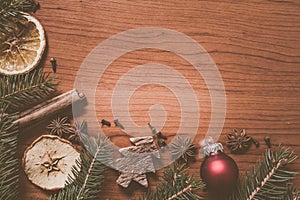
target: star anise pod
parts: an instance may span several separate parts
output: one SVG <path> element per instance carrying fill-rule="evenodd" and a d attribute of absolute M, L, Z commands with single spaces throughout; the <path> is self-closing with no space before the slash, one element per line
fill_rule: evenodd
<path fill-rule="evenodd" d="M 241 153 L 245 151 L 250 147 L 251 143 L 252 137 L 247 135 L 245 129 L 239 129 L 241 130 L 235 129 L 233 129 L 233 132 L 227 135 L 228 141 L 226 141 L 228 148 L 230 148 L 232 153 Z"/>
<path fill-rule="evenodd" d="M 50 122 L 50 124 L 46 127 L 50 130 L 50 134 L 55 135 L 57 135 L 61 137 L 68 137 L 65 135 L 70 135 L 73 131 L 74 133 L 74 129 L 70 123 L 68 118 L 66 117 L 60 118 L 62 117 L 58 117 Z"/>
<path fill-rule="evenodd" d="M 72 133 L 68 138 L 68 140 L 72 142 L 72 143 L 81 144 L 81 139 L 80 139 L 82 135 L 83 134 L 87 135 L 87 125 L 86 121 L 84 121 L 80 124 L 77 123 L 77 121 L 75 121 L 75 128 L 73 128 L 73 132 Z"/>
<path fill-rule="evenodd" d="M 182 158 L 186 163 L 190 157 L 191 158 L 195 156 L 195 150 L 196 150 L 195 146 L 192 142 L 191 138 L 189 137 L 185 137 L 177 136 L 177 137 L 171 144 L 171 153 L 174 158 Z"/>

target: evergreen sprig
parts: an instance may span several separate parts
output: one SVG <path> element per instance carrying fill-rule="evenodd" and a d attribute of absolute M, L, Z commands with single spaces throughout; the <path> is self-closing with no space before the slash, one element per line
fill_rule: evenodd
<path fill-rule="evenodd" d="M 194 191 L 202 189 L 206 186 L 203 182 L 187 174 L 187 168 L 186 163 L 175 162 L 172 167 L 170 166 L 163 172 L 164 174 L 163 180 L 161 182 L 156 188 L 155 190 L 150 190 L 142 196 L 138 197 L 139 200 L 197 200 L 202 198 Z"/>
<path fill-rule="evenodd" d="M 46 98 L 52 93 L 56 92 L 56 88 L 57 84 L 55 78 L 51 77 L 49 73 L 45 73 L 41 70 L 43 69 L 39 69 L 24 75 L 4 76 L 0 81 L 0 102 L 4 103 L 9 105 L 9 110 L 17 110 L 19 111 L 27 105 L 32 105 L 33 103 Z"/>
<path fill-rule="evenodd" d="M 18 136 L 18 129 L 16 125 L 12 123 L 16 118 L 16 115 L 12 114 L 6 114 L 6 109 L 7 111 L 8 106 L 0 102 L 0 199 L 5 200 L 13 200 L 18 199 L 19 193 L 19 162 L 16 155 L 17 150 Z"/>
<path fill-rule="evenodd" d="M 14 34 L 14 30 L 18 24 L 24 17 L 23 18 L 24 13 L 22 12 L 34 12 L 39 8 L 39 4 L 37 3 L 33 0 L 0 0 L 0 33 L 2 33 L 2 36 L 7 35 Z"/>
<path fill-rule="evenodd" d="M 289 185 L 290 180 L 294 178 L 297 173 L 286 169 L 286 165 L 292 163 L 297 157 L 294 152 L 287 148 L 279 146 L 276 150 L 272 151 L 268 148 L 260 161 L 258 161 L 254 167 L 252 167 L 250 171 L 246 173 L 241 182 L 238 188 L 234 193 L 229 199 L 232 200 L 255 200 L 278 199 L 285 199 L 287 192 L 291 189 Z"/>
<path fill-rule="evenodd" d="M 72 172 L 75 178 L 73 178 L 70 175 L 66 187 L 50 197 L 51 200 L 64 200 L 68 199 L 77 200 L 83 199 L 85 200 L 92 199 L 96 199 L 101 191 L 101 184 L 104 179 L 103 173 L 106 167 L 103 163 L 107 163 L 111 158 L 112 152 L 111 148 L 111 144 L 108 138 L 98 137 L 97 139 L 93 137 L 89 138 L 85 134 L 80 134 L 82 143 L 84 144 L 84 148 L 81 153 L 80 160 L 82 161 L 77 161 L 75 166 L 73 167 Z"/>

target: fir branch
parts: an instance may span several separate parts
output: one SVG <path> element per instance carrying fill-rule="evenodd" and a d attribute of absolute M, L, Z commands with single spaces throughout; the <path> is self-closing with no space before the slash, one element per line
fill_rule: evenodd
<path fill-rule="evenodd" d="M 6 17 L 7 16 L 15 17 L 18 13 L 23 12 L 35 12 L 37 8 L 37 3 L 33 0 L 1 0 L 0 3 L 0 16 Z"/>
<path fill-rule="evenodd" d="M 97 148 L 97 150 L 94 155 L 92 159 L 91 157 L 91 162 L 88 168 L 86 177 L 85 178 L 81 188 L 80 189 L 76 197 L 77 200 L 82 199 L 81 197 L 84 192 L 85 191 L 87 190 L 87 186 L 88 182 L 91 177 L 93 168 L 95 167 L 95 163 L 97 162 L 97 158 L 99 153 L 101 149 L 99 148 Z M 103 167 L 103 170 L 99 171 L 102 173 L 104 169 Z"/>
<path fill-rule="evenodd" d="M 80 159 L 81 161 L 77 161 L 77 165 L 73 167 L 72 172 L 75 178 L 72 178 L 72 176 L 69 176 L 68 182 L 65 188 L 50 197 L 50 199 L 54 200 L 77 199 L 75 200 L 85 199 L 97 199 L 98 195 L 101 190 L 101 184 L 104 178 L 103 173 L 106 167 L 103 163 L 107 163 L 111 158 L 111 147 L 108 138 L 97 137 L 97 139 L 93 138 L 89 138 L 82 134 L 81 140 L 85 147 L 81 153 Z"/>
<path fill-rule="evenodd" d="M 37 3 L 33 0 L 0 0 L 0 31 L 4 34 L 12 34 L 12 33 L 17 25 L 17 22 L 19 22 L 24 19 L 24 12 L 34 12 L 39 8 L 39 4 Z"/>
<path fill-rule="evenodd" d="M 275 172 L 279 170 L 278 169 L 288 160 L 286 159 L 281 159 L 271 170 L 261 182 L 260 185 L 256 187 L 256 188 L 250 195 L 247 199 L 248 200 L 252 200 L 259 191 L 265 186 L 268 181 L 270 181 L 270 179 L 273 175 L 274 177 Z"/>
<path fill-rule="evenodd" d="M 39 101 L 48 97 L 52 93 L 56 92 L 56 88 L 57 84 L 55 78 L 49 77 L 51 75 L 48 73 L 43 73 L 42 69 L 39 69 L 24 75 L 4 76 L 0 81 L 0 102 L 4 103 L 9 105 L 9 109 L 14 111 L 22 109 L 26 105 L 32 105 L 32 103 Z"/>
<path fill-rule="evenodd" d="M 181 196 L 185 193 L 189 191 L 191 191 L 192 187 L 192 185 L 190 184 L 188 185 L 180 191 L 175 194 L 167 199 L 168 200 L 173 200 Z"/>
<path fill-rule="evenodd" d="M 17 157 L 17 151 L 18 131 L 17 126 L 12 123 L 15 120 L 16 116 L 15 114 L 6 115 L 7 105 L 0 103 L 0 162 L 0 196 L 2 200 L 13 200 L 18 199 L 19 193 L 18 194 L 19 184 L 19 163 Z"/>
<path fill-rule="evenodd" d="M 194 178 L 194 177 L 187 174 L 187 170 L 186 163 L 182 164 L 183 163 L 176 162 L 172 167 L 168 167 L 164 172 L 164 176 L 162 181 L 154 191 L 150 190 L 144 195 L 137 198 L 140 200 L 173 200 L 178 199 L 195 200 L 202 198 L 194 192 L 197 190 L 203 189 L 205 186 L 203 182 Z"/>
<path fill-rule="evenodd" d="M 294 178 L 297 173 L 285 169 L 285 165 L 292 163 L 297 157 L 294 152 L 287 148 L 283 147 L 279 147 L 273 152 L 269 149 L 268 149 L 261 160 L 257 162 L 255 166 L 248 172 L 245 175 L 239 187 L 229 199 L 234 200 L 238 199 L 241 200 L 253 200 L 278 199 L 279 196 L 284 196 L 289 188 L 288 184 L 290 180 Z"/>

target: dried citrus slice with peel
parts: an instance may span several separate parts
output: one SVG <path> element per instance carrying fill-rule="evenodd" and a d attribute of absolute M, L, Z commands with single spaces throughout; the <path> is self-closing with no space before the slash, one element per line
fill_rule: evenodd
<path fill-rule="evenodd" d="M 30 181 L 34 184 L 46 190 L 57 190 L 63 188 L 66 184 L 68 180 L 69 184 L 72 180 L 67 177 L 75 178 L 72 172 L 72 166 L 76 167 L 75 163 L 79 164 L 80 160 L 80 154 L 69 141 L 66 140 L 54 135 L 42 135 L 37 139 L 25 150 L 23 158 L 24 171 Z"/>
<path fill-rule="evenodd" d="M 32 16 L 24 13 L 24 20 L 21 20 L 19 24 L 20 25 L 15 32 L 10 34 L 2 35 L 0 39 L 0 73 L 7 75 L 12 75 L 25 73 L 31 70 L 38 65 L 41 59 L 46 46 L 45 32 L 42 26 L 38 20 Z"/>

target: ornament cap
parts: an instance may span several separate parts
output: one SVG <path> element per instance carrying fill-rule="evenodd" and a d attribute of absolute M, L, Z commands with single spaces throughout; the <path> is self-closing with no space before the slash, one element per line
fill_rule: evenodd
<path fill-rule="evenodd" d="M 208 156 L 212 153 L 217 153 L 219 151 L 223 152 L 223 145 L 220 143 L 216 143 L 213 139 L 212 137 L 209 137 L 205 138 L 205 139 L 201 141 L 200 145 L 202 146 L 202 151 L 204 155 L 204 156 Z"/>
<path fill-rule="evenodd" d="M 204 147 L 203 148 L 205 157 L 206 156 L 208 156 L 212 153 L 217 153 L 219 151 L 223 152 L 223 147 L 221 143 L 213 143 L 215 144 L 210 144 Z"/>

